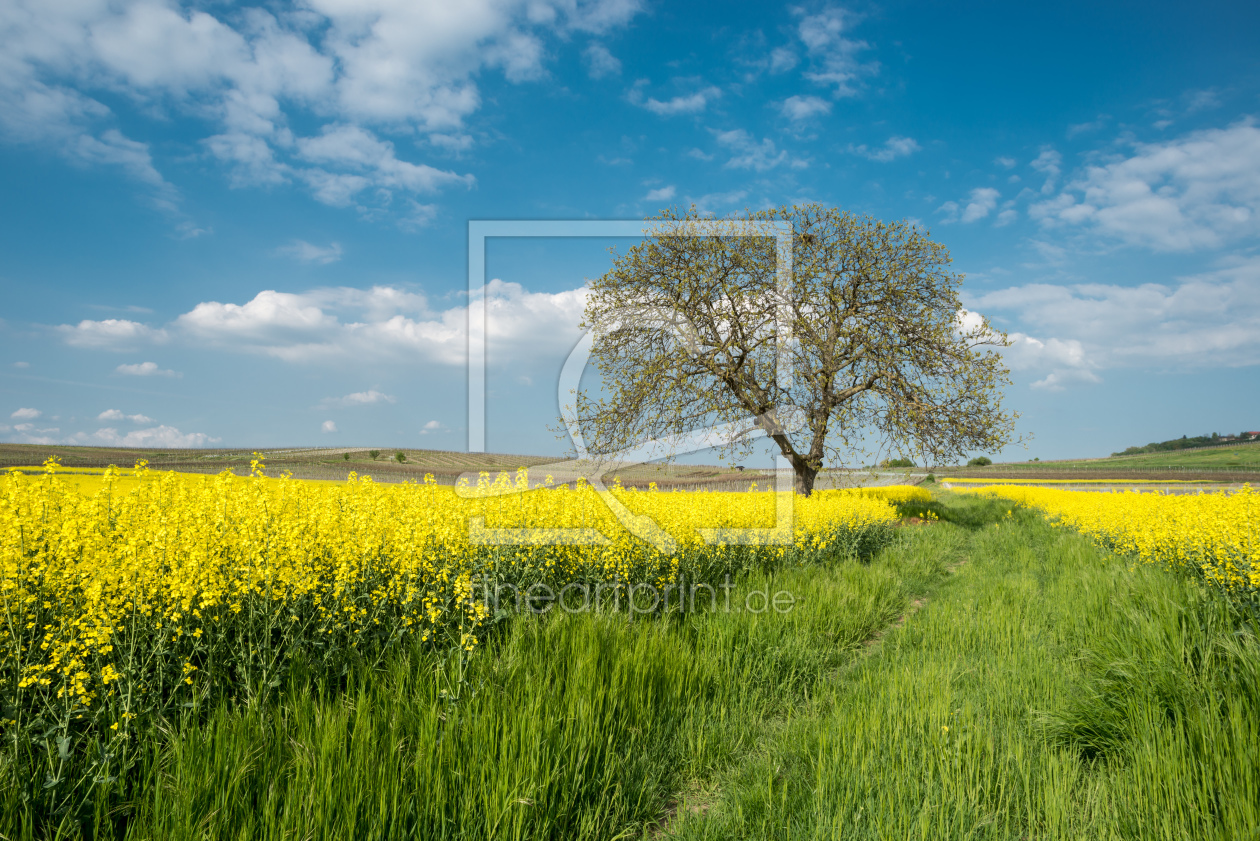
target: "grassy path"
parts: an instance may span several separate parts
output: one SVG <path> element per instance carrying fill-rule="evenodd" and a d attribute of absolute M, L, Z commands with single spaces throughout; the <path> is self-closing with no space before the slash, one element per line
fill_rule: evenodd
<path fill-rule="evenodd" d="M 463 659 L 401 650 L 379 670 L 351 675 L 348 686 L 321 687 L 295 676 L 280 702 L 263 708 L 223 709 L 152 744 L 139 778 L 121 800 L 104 801 L 86 835 L 140 839 L 835 839 L 1260 839 L 1260 650 L 1219 601 L 1203 597 L 1194 584 L 1156 569 L 1131 570 L 1074 535 L 992 500 L 955 497 L 934 506 L 947 522 L 906 529 L 870 562 L 796 568 L 750 578 L 732 593 L 731 609 L 636 623 L 617 613 L 520 618 L 496 646 Z M 796 602 L 790 612 L 749 611 L 751 593 L 791 592 Z M 58 825 L 13 827 L 0 815 L 0 838 L 57 836 Z M 77 828 L 62 822 L 60 837 L 75 837 Z"/>
<path fill-rule="evenodd" d="M 951 514 L 961 525 L 939 527 L 963 533 L 964 563 L 903 626 L 888 633 L 875 650 L 836 677 L 832 692 L 681 808 L 670 833 L 678 839 L 806 839 L 841 838 L 1260 839 L 1260 653 L 1251 634 L 1238 634 L 1226 607 L 1170 573 L 1150 568 L 1131 570 L 1072 533 L 1051 528 L 1029 511 L 1006 517 L 1005 506 L 952 499 Z"/>

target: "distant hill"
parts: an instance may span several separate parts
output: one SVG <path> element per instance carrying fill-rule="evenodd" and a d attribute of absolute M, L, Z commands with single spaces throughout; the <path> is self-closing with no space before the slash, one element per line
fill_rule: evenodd
<path fill-rule="evenodd" d="M 1161 442 L 1153 442 L 1143 446 L 1135 446 L 1129 447 L 1122 452 L 1112 453 L 1112 457 L 1127 456 L 1149 453 L 1165 452 L 1248 442 L 1260 438 L 1260 432 L 1249 431 L 1240 433 L 1236 436 L 1230 435 L 1222 436 L 1215 432 L 1208 435 L 1189 437 L 1184 435 L 1178 439 L 1173 439 Z"/>

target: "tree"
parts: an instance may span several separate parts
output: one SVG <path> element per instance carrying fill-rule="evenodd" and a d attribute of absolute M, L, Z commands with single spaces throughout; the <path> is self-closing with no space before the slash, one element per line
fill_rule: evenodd
<path fill-rule="evenodd" d="M 395 454 L 395 460 L 401 464 L 406 462 L 406 454 L 402 451 L 397 451 Z"/>
<path fill-rule="evenodd" d="M 986 456 L 979 456 L 971 459 L 967 462 L 968 466 L 988 466 L 992 464 L 992 460 Z"/>
<path fill-rule="evenodd" d="M 907 222 L 887 223 L 820 205 L 810 204 L 756 212 L 742 217 L 745 236 L 677 236 L 715 229 L 696 209 L 666 211 L 648 221 L 654 234 L 613 260 L 612 269 L 589 283 L 583 327 L 595 327 L 591 355 L 602 377 L 602 395 L 579 389 L 572 410 L 589 452 L 607 455 L 718 424 L 743 422 L 765 433 L 794 469 L 798 493 L 811 494 L 819 470 L 875 439 L 884 451 L 920 454 L 919 463 L 944 463 L 971 450 L 995 450 L 1010 442 L 1016 414 L 1003 413 L 999 402 L 1009 374 L 995 348 L 1007 346 L 1007 337 L 961 307 L 958 291 L 963 276 L 951 272 L 947 249 Z M 789 291 L 783 292 L 775 240 L 753 226 L 789 222 L 793 249 Z M 747 434 L 722 444 L 723 455 L 752 448 Z"/>
<path fill-rule="evenodd" d="M 374 449 L 369 451 L 369 455 L 372 460 L 376 460 L 380 455 L 380 451 Z"/>

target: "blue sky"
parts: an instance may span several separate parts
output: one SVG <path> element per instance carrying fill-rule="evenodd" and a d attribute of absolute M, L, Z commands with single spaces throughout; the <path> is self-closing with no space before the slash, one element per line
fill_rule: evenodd
<path fill-rule="evenodd" d="M 464 342 L 468 219 L 633 219 L 691 201 L 718 215 L 803 200 L 919 223 L 951 250 L 968 306 L 1012 334 L 1010 405 L 1036 440 L 1008 458 L 1091 456 L 1175 435 L 1260 428 L 1260 65 L 1255 48 L 1260 6 L 1220 3 L 1187 12 L 1184 4 L 667 4 L 635 0 L 435 3 L 376 0 L 266 4 L 2 0 L 0 21 L 0 441 L 168 446 L 375 445 L 463 449 L 467 439 Z M 487 444 L 493 451 L 555 453 L 556 375 L 577 338 L 584 279 L 604 272 L 615 240 L 491 240 L 486 259 L 491 291 Z"/>

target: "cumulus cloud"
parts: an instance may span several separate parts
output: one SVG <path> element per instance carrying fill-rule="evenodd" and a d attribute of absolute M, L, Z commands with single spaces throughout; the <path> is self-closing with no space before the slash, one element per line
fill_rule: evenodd
<path fill-rule="evenodd" d="M 911 138 L 906 137 L 892 136 L 880 147 L 871 149 L 864 145 L 852 145 L 848 147 L 851 153 L 860 155 L 874 161 L 883 162 L 889 162 L 899 157 L 909 156 L 921 148 L 917 142 Z"/>
<path fill-rule="evenodd" d="M 425 424 L 419 431 L 419 435 L 425 435 L 445 430 L 446 429 L 438 420 L 431 420 Z"/>
<path fill-rule="evenodd" d="M 133 430 L 120 434 L 116 428 L 110 427 L 101 428 L 92 433 L 79 433 L 67 439 L 65 443 L 92 445 L 100 445 L 126 447 L 147 447 L 183 449 L 207 447 L 209 444 L 221 442 L 221 438 L 210 436 L 201 432 L 183 433 L 177 428 L 165 425 L 160 425 L 155 427 Z"/>
<path fill-rule="evenodd" d="M 675 197 L 676 191 L 675 186 L 671 185 L 666 186 L 650 190 L 644 197 L 644 201 L 650 202 L 667 201 Z"/>
<path fill-rule="evenodd" d="M 700 113 L 706 109 L 710 103 L 721 97 L 721 91 L 717 87 L 708 86 L 687 94 L 681 94 L 666 100 L 661 100 L 654 97 L 645 97 L 643 91 L 647 83 L 646 80 L 639 80 L 630 90 L 627 96 L 629 102 L 660 116 L 671 116 Z"/>
<path fill-rule="evenodd" d="M 325 398 L 320 405 L 325 408 L 339 407 L 344 408 L 382 403 L 396 403 L 396 397 L 374 390 L 352 393 L 339 398 Z"/>
<path fill-rule="evenodd" d="M 696 197 L 688 196 L 686 202 L 696 205 L 697 209 L 705 213 L 718 212 L 732 207 L 745 200 L 749 193 L 745 190 L 734 190 L 734 191 L 710 193 Z"/>
<path fill-rule="evenodd" d="M 152 376 L 179 377 L 183 375 L 173 370 L 160 368 L 157 363 L 150 361 L 140 363 L 130 364 L 120 364 L 115 369 L 116 373 L 129 376 Z"/>
<path fill-rule="evenodd" d="M 104 421 L 115 421 L 128 420 L 134 423 L 153 423 L 152 419 L 142 414 L 125 415 L 122 411 L 115 409 L 109 409 L 102 412 L 97 416 L 97 420 Z"/>
<path fill-rule="evenodd" d="M 326 420 L 321 425 L 321 431 L 325 433 L 335 433 L 338 431 L 336 423 L 331 420 Z"/>
<path fill-rule="evenodd" d="M 620 74 L 622 67 L 621 62 L 602 43 L 592 42 L 583 52 L 583 57 L 590 79 L 600 79 L 608 76 Z"/>
<path fill-rule="evenodd" d="M 431 193 L 456 182 L 471 187 L 475 180 L 471 175 L 461 175 L 422 164 L 415 164 L 397 158 L 393 143 L 379 138 L 372 132 L 358 125 L 326 125 L 319 136 L 296 139 L 296 156 L 311 163 L 340 169 L 341 173 L 332 173 L 323 168 L 306 169 L 301 175 L 313 188 L 318 199 L 332 205 L 349 204 L 359 192 L 370 187 L 405 190 L 414 193 Z"/>
<path fill-rule="evenodd" d="M 1231 264 L 1213 271 L 1181 277 L 1175 285 L 1145 284 L 1134 286 L 1088 283 L 1070 285 L 1028 284 L 968 298 L 968 307 L 1019 325 L 1031 333 L 1055 338 L 1035 340 L 1025 333 L 1011 334 L 1018 339 L 1011 358 L 1028 369 L 1049 367 L 1061 374 L 1043 387 L 1070 382 L 1069 372 L 1079 381 L 1110 367 L 1172 367 L 1183 369 L 1260 364 L 1260 258 L 1235 259 Z"/>
<path fill-rule="evenodd" d="M 936 211 L 943 215 L 942 224 L 951 224 L 956 222 L 971 223 L 987 217 L 997 206 L 997 201 L 1000 195 L 996 189 L 990 188 L 975 188 L 970 193 L 969 198 L 962 203 L 951 201 L 944 202 Z M 1010 219 L 1009 217 L 999 223 L 1006 224 Z"/>
<path fill-rule="evenodd" d="M 986 217 L 995 209 L 1000 193 L 994 188 L 978 188 L 971 191 L 970 199 L 962 212 L 961 219 L 962 223 L 970 223 Z"/>
<path fill-rule="evenodd" d="M 1215 247 L 1260 234 L 1260 129 L 1247 120 L 1227 128 L 1203 130 L 1163 143 L 1132 143 L 1133 154 L 1088 167 L 1055 197 L 1030 206 L 1030 216 L 1048 227 L 1081 226 L 1134 245 L 1144 246 L 1157 251 L 1186 251 Z"/>
<path fill-rule="evenodd" d="M 148 448 L 174 448 L 178 449 L 199 448 L 220 442 L 220 438 L 198 432 L 184 433 L 175 427 L 163 425 L 139 429 L 133 429 L 121 434 L 116 427 L 101 427 L 92 432 L 78 432 L 68 436 L 60 436 L 60 428 L 36 428 L 33 424 L 23 423 L 10 428 L 0 427 L 0 433 L 15 433 L 13 439 L 15 443 L 47 445 L 65 444 L 84 446 L 106 446 Z M 135 422 L 151 422 L 147 417 L 140 421 L 133 420 L 144 416 L 123 416 Z"/>
<path fill-rule="evenodd" d="M 1052 148 L 1048 147 L 1042 149 L 1038 157 L 1029 163 L 1032 167 L 1046 176 L 1046 180 L 1041 189 L 1042 194 L 1049 194 L 1053 192 L 1061 171 L 1062 158 L 1061 154 Z"/>
<path fill-rule="evenodd" d="M 20 408 L 11 413 L 10 418 L 21 420 L 31 420 L 36 419 L 42 416 L 42 411 L 32 408 Z"/>
<path fill-rule="evenodd" d="M 47 428 L 36 428 L 34 424 L 28 423 L 19 423 L 11 427 L 6 425 L 0 425 L 0 434 L 8 434 L 10 443 L 18 443 L 42 445 L 48 445 L 62 443 L 57 436 L 60 431 L 57 427 Z"/>
<path fill-rule="evenodd" d="M 560 44 L 576 31 L 599 35 L 626 24 L 642 10 L 638 0 L 517 0 L 457 7 L 436 3 L 398 3 L 391 0 L 312 0 L 295 9 L 198 6 L 152 0 L 68 4 L 13 0 L 0 15 L 0 129 L 8 140 L 46 145 L 77 164 L 119 167 L 147 186 L 159 201 L 173 206 L 177 196 L 155 167 L 148 144 L 121 134 L 106 100 L 122 97 L 163 118 L 177 112 L 208 120 L 214 128 L 203 140 L 206 150 L 230 170 L 234 186 L 296 182 L 308 185 L 320 200 L 343 204 L 365 187 L 427 191 L 468 182 L 470 177 L 399 159 L 375 131 L 454 136 L 482 104 L 477 79 L 494 70 L 515 84 L 545 76 L 548 38 Z M 357 161 L 335 156 L 314 164 L 302 140 L 319 141 L 329 132 L 358 129 L 376 142 L 376 153 Z M 309 138 L 295 137 L 291 126 L 312 123 L 322 128 Z"/>
<path fill-rule="evenodd" d="M 732 157 L 726 162 L 725 167 L 735 169 L 750 169 L 761 173 L 786 163 L 794 168 L 801 168 L 807 165 L 804 160 L 792 157 L 784 150 L 778 150 L 773 140 L 766 138 L 758 141 L 744 129 L 713 132 L 717 142 L 731 151 Z"/>
<path fill-rule="evenodd" d="M 797 28 L 797 34 L 806 49 L 811 64 L 803 75 L 812 82 L 832 88 L 833 95 L 837 97 L 856 96 L 860 91 L 860 78 L 879 72 L 878 62 L 862 62 L 859 55 L 870 47 L 867 42 L 846 37 L 856 20 L 854 14 L 835 6 L 825 8 L 815 14 L 804 14 L 802 10 L 796 10 L 802 16 Z"/>
<path fill-rule="evenodd" d="M 1071 384 L 1080 383 L 1098 383 L 1102 380 L 1093 369 L 1095 364 L 1086 357 L 1084 345 L 1078 340 L 1051 338 L 1043 340 L 1015 331 L 1009 337 L 1013 345 L 1004 352 L 1005 360 L 1013 371 L 1042 371 L 1046 376 L 1031 383 L 1031 388 L 1058 391 Z"/>
<path fill-rule="evenodd" d="M 796 52 L 792 47 L 786 46 L 781 46 L 771 51 L 769 58 L 769 69 L 772 74 L 782 73 L 792 69 L 799 63 L 799 58 Z"/>
<path fill-rule="evenodd" d="M 204 302 L 178 317 L 169 330 L 184 343 L 266 355 L 291 362 L 318 362 L 336 359 L 395 359 L 418 358 L 442 364 L 462 365 L 466 358 L 467 309 L 464 305 L 434 311 L 423 296 L 390 287 L 375 287 L 367 290 L 349 288 L 319 289 L 304 293 L 282 293 L 266 289 L 244 304 Z M 531 293 L 516 284 L 496 279 L 487 284 L 484 292 L 490 353 L 505 358 L 527 358 L 568 349 L 577 338 L 586 293 L 584 288 L 555 293 Z"/>
<path fill-rule="evenodd" d="M 120 351 L 131 350 L 143 344 L 159 344 L 168 340 L 168 335 L 164 329 L 155 329 L 141 323 L 124 319 L 89 320 L 85 319 L 74 325 L 61 325 L 56 328 L 66 343 L 74 347 L 113 350 Z"/>
<path fill-rule="evenodd" d="M 779 107 L 784 117 L 795 122 L 801 122 L 816 116 L 830 113 L 832 105 L 829 101 L 816 96 L 809 96 L 795 95 L 786 99 Z"/>
<path fill-rule="evenodd" d="M 310 263 L 329 264 L 340 260 L 342 255 L 342 248 L 339 243 L 334 242 L 325 247 L 320 246 L 298 239 L 287 245 L 277 249 L 277 254 L 290 257 L 304 263 Z"/>

